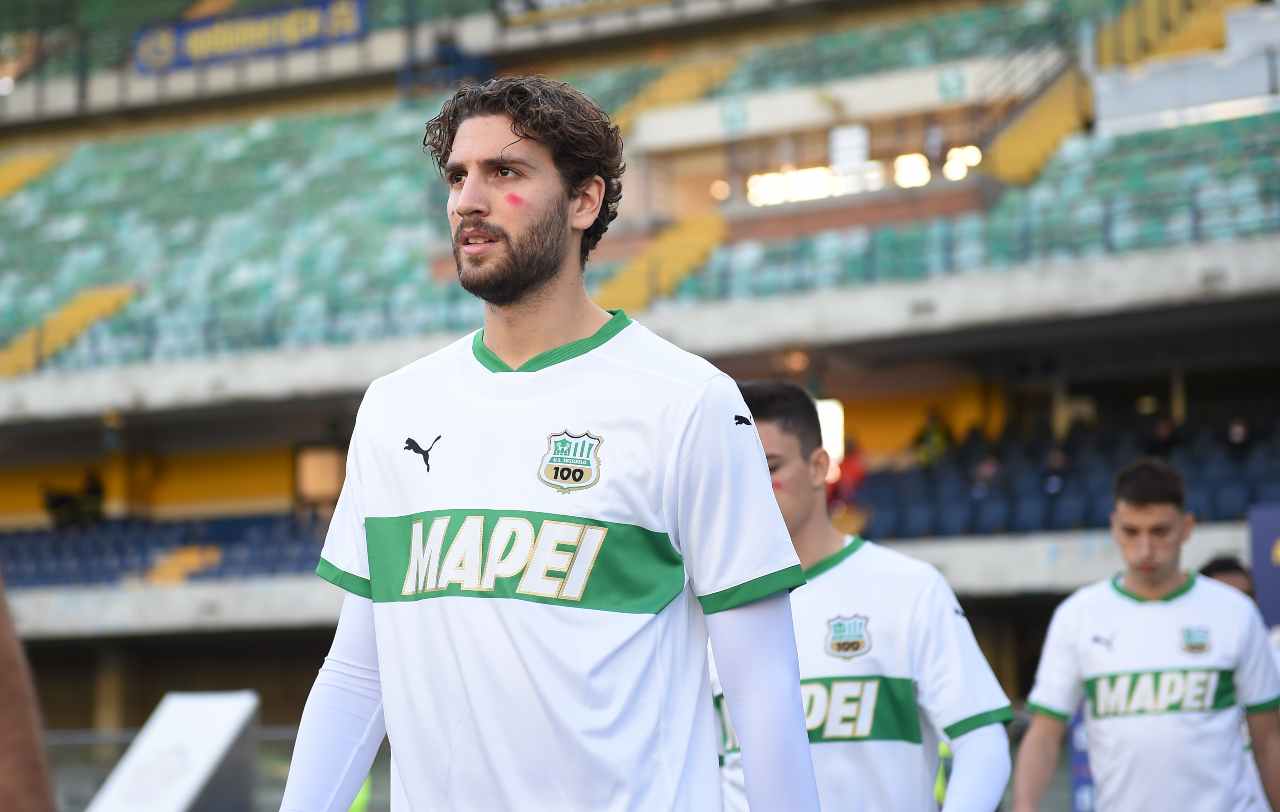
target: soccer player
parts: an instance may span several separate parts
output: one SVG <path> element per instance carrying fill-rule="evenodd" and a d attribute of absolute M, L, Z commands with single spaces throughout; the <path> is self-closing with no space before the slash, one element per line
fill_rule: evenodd
<path fill-rule="evenodd" d="M 705 811 L 721 805 L 715 719 L 707 673 L 707 636 L 719 657 L 726 696 L 739 720 L 750 797 L 764 809 L 817 810 L 817 798 L 804 730 L 788 592 L 804 580 L 769 488 L 765 457 L 735 384 L 710 364 L 667 343 L 620 312 L 604 312 L 587 297 L 583 264 L 616 215 L 621 195 L 622 143 L 618 130 L 594 102 L 567 85 L 538 77 L 506 77 L 457 90 L 427 127 L 425 144 L 449 185 L 448 216 L 460 284 L 486 303 L 483 330 L 372 383 L 357 416 L 344 484 L 317 572 L 349 592 L 329 655 L 304 710 L 282 809 L 309 812 L 346 809 L 386 730 L 392 749 L 392 810 Z"/>
<path fill-rule="evenodd" d="M 1058 607 L 1051 621 L 1029 703 L 1033 717 L 1018 754 L 1014 783 L 1015 812 L 1036 811 L 1058 763 L 1059 746 L 1069 717 L 1083 700 L 1098 812 L 1146 810 L 1237 812 L 1259 809 L 1247 779 L 1241 719 L 1245 718 L 1258 768 L 1273 810 L 1280 799 L 1280 675 L 1271 656 L 1261 618 L 1252 602 L 1237 590 L 1180 569 L 1181 554 L 1195 521 L 1184 509 L 1184 486 L 1179 473 L 1163 461 L 1151 459 L 1135 462 L 1117 475 L 1111 530 L 1125 564 L 1124 573 L 1077 591 Z"/>
<path fill-rule="evenodd" d="M 41 739 L 39 717 L 35 694 L 24 654 L 5 602 L 3 581 L 0 579 L 0 808 L 9 812 L 52 812 L 54 806 L 49 783 L 47 766 Z"/>
<path fill-rule="evenodd" d="M 945 811 L 990 812 L 999 804 L 1010 774 L 1009 746 L 1003 723 L 1013 719 L 1009 702 L 996 680 L 951 589 L 934 567 L 836 530 L 828 516 L 824 487 L 831 459 L 822 447 L 816 404 L 802 388 L 785 382 L 747 382 L 740 387 L 765 449 L 775 495 L 809 583 L 792 593 L 793 618 L 799 651 L 804 708 L 822 809 L 834 812 L 913 812 L 938 809 L 934 791 L 941 735 L 950 740 L 954 759 L 944 806 Z M 723 725 L 726 810 L 771 810 L 744 793 L 736 705 L 730 714 L 719 702 Z"/>
<path fill-rule="evenodd" d="M 1200 575 L 1211 578 L 1235 588 L 1252 599 L 1255 599 L 1254 583 L 1251 573 L 1238 557 L 1231 555 L 1222 555 L 1214 558 L 1202 565 L 1199 571 Z"/>

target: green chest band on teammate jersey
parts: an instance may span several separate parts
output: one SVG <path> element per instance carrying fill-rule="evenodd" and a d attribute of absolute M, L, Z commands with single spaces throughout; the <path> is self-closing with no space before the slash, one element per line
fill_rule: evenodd
<path fill-rule="evenodd" d="M 659 612 L 684 588 L 683 562 L 665 534 L 628 524 L 604 522 L 575 516 L 524 511 L 466 510 L 427 511 L 403 517 L 372 517 L 365 520 L 372 598 L 374 602 L 416 601 L 441 597 L 507 598 L 617 612 L 653 614 Z"/>
<path fill-rule="evenodd" d="M 1134 672 L 1095 676 L 1085 681 L 1086 694 L 1093 717 L 1099 719 L 1167 713 L 1220 711 L 1236 705 L 1236 695 L 1233 670 L 1195 669 L 1172 669 L 1162 671 Z"/>
<path fill-rule="evenodd" d="M 808 736 L 811 743 L 830 743 L 868 741 L 897 741 L 919 744 L 923 741 L 917 704 L 915 682 L 909 678 L 872 677 L 837 677 L 805 679 L 801 681 L 801 692 Z M 721 719 L 724 749 L 726 753 L 738 752 L 739 747 L 722 696 L 716 696 L 715 704 Z"/>

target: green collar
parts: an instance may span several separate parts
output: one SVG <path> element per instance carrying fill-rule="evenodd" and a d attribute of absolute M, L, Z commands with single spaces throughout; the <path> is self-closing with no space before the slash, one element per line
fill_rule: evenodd
<path fill-rule="evenodd" d="M 863 539 L 857 536 L 853 536 L 850 542 L 840 550 L 825 557 L 803 571 L 806 580 L 811 580 L 833 568 L 858 551 L 865 543 Z"/>
<path fill-rule="evenodd" d="M 612 317 L 593 335 L 543 352 L 531 358 L 514 370 L 485 345 L 483 328 L 474 335 L 472 346 L 474 356 L 484 367 L 493 372 L 535 372 L 582 355 L 604 344 L 632 322 L 622 310 L 611 310 Z"/>
<path fill-rule="evenodd" d="M 1166 594 L 1158 598 L 1144 598 L 1123 587 L 1122 573 L 1114 576 L 1111 582 L 1114 589 L 1121 595 L 1137 602 L 1143 603 L 1148 602 L 1170 602 L 1192 590 L 1197 575 L 1193 572 L 1188 574 L 1184 582 Z"/>

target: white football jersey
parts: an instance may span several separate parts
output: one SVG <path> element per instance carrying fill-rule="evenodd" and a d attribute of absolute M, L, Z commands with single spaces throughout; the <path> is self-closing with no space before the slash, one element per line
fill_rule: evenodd
<path fill-rule="evenodd" d="M 345 481 L 317 574 L 372 601 L 384 708 L 392 755 L 392 810 L 412 810 L 709 810 L 721 804 L 716 757 L 717 731 L 707 673 L 705 617 L 803 584 L 803 576 L 773 495 L 760 441 L 735 383 L 704 360 L 683 352 L 618 312 L 596 335 L 540 355 L 513 372 L 485 346 L 480 332 L 374 382 L 356 418 Z"/>
<path fill-rule="evenodd" d="M 933 566 L 855 537 L 841 550 L 804 571 L 809 582 L 791 595 L 806 720 L 822 809 L 832 812 L 934 812 L 938 807 L 934 797 L 939 737 L 957 738 L 979 727 L 1013 720 L 1009 701 L 995 678 L 949 585 Z M 740 752 L 727 709 L 717 689 L 717 708 L 721 716 L 725 810 L 748 810 Z"/>
<path fill-rule="evenodd" d="M 1120 576 L 1078 590 L 1056 609 L 1049 628 L 1029 704 L 1030 710 L 1065 720 L 1083 700 L 1091 771 L 1094 776 L 1096 807 L 1101 812 L 1167 809 L 1182 812 L 1250 812 L 1260 809 L 1247 775 L 1242 727 L 1243 713 L 1274 712 L 1280 705 L 1280 679 L 1257 608 L 1245 595 L 1227 585 L 1191 574 L 1183 585 L 1160 600 L 1145 600 L 1124 589 Z"/>

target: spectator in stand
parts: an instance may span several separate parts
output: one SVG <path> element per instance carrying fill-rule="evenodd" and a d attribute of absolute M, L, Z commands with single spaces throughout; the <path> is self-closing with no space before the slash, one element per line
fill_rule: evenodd
<path fill-rule="evenodd" d="M 1164 416 L 1157 420 L 1150 435 L 1147 439 L 1143 449 L 1147 455 L 1168 459 L 1171 453 L 1181 442 L 1180 433 L 1177 426 L 1170 417 Z"/>
<path fill-rule="evenodd" d="M 1066 453 L 1060 446 L 1055 446 L 1047 453 L 1042 470 L 1042 485 L 1045 495 L 1050 497 L 1058 495 L 1063 489 L 1070 471 L 1070 464 Z"/>
<path fill-rule="evenodd" d="M 1232 418 L 1228 424 L 1225 437 L 1227 452 L 1235 462 L 1243 462 L 1248 456 L 1253 444 L 1253 440 L 1248 423 L 1244 418 L 1237 416 Z"/>
<path fill-rule="evenodd" d="M 833 506 L 838 503 L 852 504 L 858 488 L 866 477 L 867 469 L 859 444 L 852 437 L 845 440 L 844 456 L 839 466 L 839 478 L 828 487 L 828 505 Z"/>
<path fill-rule="evenodd" d="M 919 465 L 928 467 L 940 460 L 954 445 L 954 438 L 949 427 L 936 407 L 929 407 L 925 423 L 912 442 L 912 449 Z"/>
<path fill-rule="evenodd" d="M 981 500 L 986 498 L 998 489 L 1002 473 L 1002 468 L 999 458 L 988 452 L 974 467 L 972 473 L 972 480 L 971 497 L 975 500 Z"/>

